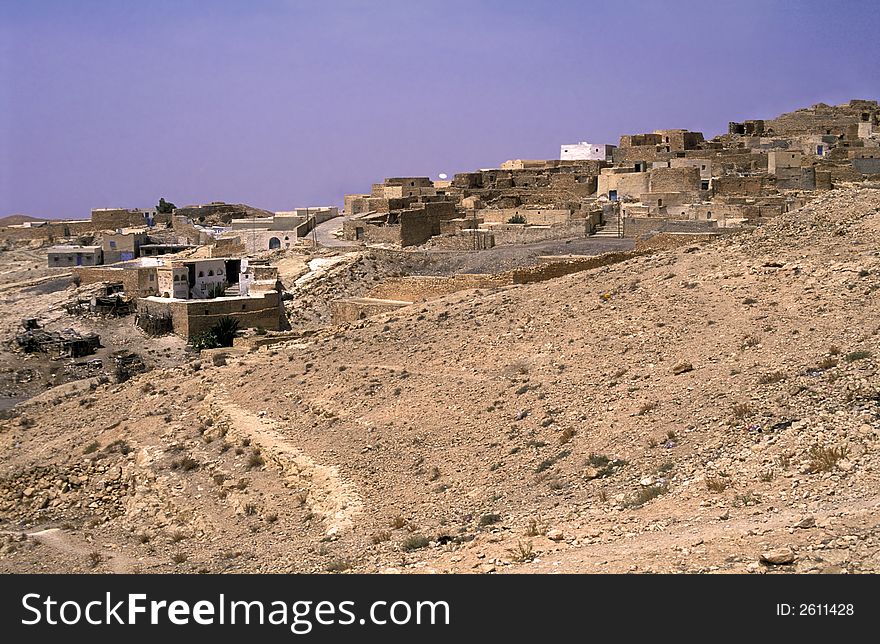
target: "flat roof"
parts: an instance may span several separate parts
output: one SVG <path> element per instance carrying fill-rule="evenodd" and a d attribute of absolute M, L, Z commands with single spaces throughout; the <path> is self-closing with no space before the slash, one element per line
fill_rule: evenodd
<path fill-rule="evenodd" d="M 101 250 L 102 247 L 98 245 L 92 246 L 63 245 L 49 247 L 47 252 L 70 252 L 77 251 L 77 252 Z"/>

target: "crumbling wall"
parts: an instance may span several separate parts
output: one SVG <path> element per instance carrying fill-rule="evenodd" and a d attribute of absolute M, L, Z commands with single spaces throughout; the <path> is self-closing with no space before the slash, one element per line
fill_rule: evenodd
<path fill-rule="evenodd" d="M 145 314 L 161 318 L 170 316 L 175 334 L 185 338 L 190 338 L 210 329 L 222 318 L 229 317 L 239 321 L 239 328 L 250 328 L 261 327 L 267 330 L 280 330 L 284 325 L 284 316 L 279 292 L 267 291 L 258 297 L 222 298 L 207 300 L 187 300 L 139 299 L 137 303 L 138 314 Z"/>
<path fill-rule="evenodd" d="M 102 266 L 96 267 L 78 267 L 73 270 L 74 278 L 79 280 L 82 285 L 102 282 L 121 283 L 126 294 L 131 297 L 142 297 L 158 294 L 158 285 L 157 270 L 156 266 L 146 267 L 132 267 L 126 268 Z"/>
<path fill-rule="evenodd" d="M 398 301 L 382 299 L 364 298 L 344 298 L 330 301 L 331 324 L 341 324 L 350 323 L 364 318 L 399 309 L 413 303 L 408 301 Z"/>

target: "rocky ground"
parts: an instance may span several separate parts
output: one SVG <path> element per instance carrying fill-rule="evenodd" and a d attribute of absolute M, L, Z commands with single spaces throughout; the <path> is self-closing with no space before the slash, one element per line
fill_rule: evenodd
<path fill-rule="evenodd" d="M 877 289 L 880 285 L 880 189 L 848 188 L 825 193 L 808 206 L 731 237 L 695 243 L 539 284 L 460 293 L 238 357 L 196 361 L 150 372 L 125 383 L 47 393 L 18 406 L 0 430 L 1 571 L 299 571 L 532 573 L 537 572 L 877 572 L 880 567 L 878 468 L 880 393 Z M 337 268 L 362 270 L 358 253 Z"/>

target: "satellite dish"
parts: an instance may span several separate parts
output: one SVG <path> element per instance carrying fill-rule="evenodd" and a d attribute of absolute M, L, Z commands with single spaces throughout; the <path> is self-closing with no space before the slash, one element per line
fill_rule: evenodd
<path fill-rule="evenodd" d="M 446 180 L 448 175 L 444 173 L 441 173 L 438 175 L 441 180 Z"/>

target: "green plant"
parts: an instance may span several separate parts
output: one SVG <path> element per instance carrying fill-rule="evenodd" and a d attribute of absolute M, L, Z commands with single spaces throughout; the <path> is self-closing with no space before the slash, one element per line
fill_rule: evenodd
<path fill-rule="evenodd" d="M 526 224 L 527 222 L 525 217 L 518 213 L 508 219 L 507 223 L 512 224 Z"/>
<path fill-rule="evenodd" d="M 175 204 L 167 201 L 163 198 L 160 198 L 156 208 L 157 213 L 162 214 L 169 214 L 173 212 L 176 208 Z"/>
<path fill-rule="evenodd" d="M 221 346 L 232 346 L 235 337 L 239 329 L 239 321 L 227 316 L 220 319 L 212 328 L 217 339 Z"/>
<path fill-rule="evenodd" d="M 96 441 L 93 441 L 86 446 L 83 450 L 83 454 L 88 454 L 92 453 L 96 451 L 100 448 L 100 444 Z"/>
<path fill-rule="evenodd" d="M 869 358 L 873 355 L 870 351 L 862 350 L 858 350 L 848 353 L 844 358 L 846 362 L 852 362 Z"/>

